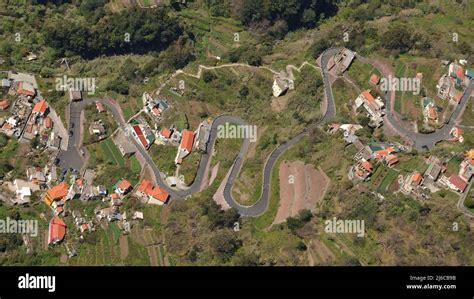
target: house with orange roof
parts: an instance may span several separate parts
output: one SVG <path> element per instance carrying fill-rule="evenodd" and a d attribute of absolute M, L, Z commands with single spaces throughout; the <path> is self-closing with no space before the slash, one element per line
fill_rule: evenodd
<path fill-rule="evenodd" d="M 53 187 L 47 191 L 43 199 L 46 204 L 50 205 L 54 202 L 59 201 L 65 199 L 68 194 L 69 189 L 69 185 L 65 182 L 63 182 L 58 185 Z"/>
<path fill-rule="evenodd" d="M 194 143 L 194 139 L 195 135 L 193 131 L 187 130 L 183 130 L 182 135 L 182 137 L 180 145 L 179 144 L 177 155 L 175 159 L 175 164 L 181 164 L 183 159 L 184 158 L 191 153 Z"/>
<path fill-rule="evenodd" d="M 53 123 L 51 118 L 49 117 L 45 117 L 43 120 L 43 124 L 46 129 L 51 129 L 53 127 Z"/>
<path fill-rule="evenodd" d="M 64 210 L 63 206 L 57 206 L 54 211 L 55 216 L 57 216 L 61 215 L 64 211 Z"/>
<path fill-rule="evenodd" d="M 389 152 L 385 149 L 381 149 L 383 150 L 378 150 L 374 152 L 374 158 L 377 159 L 385 159 L 385 157 L 389 155 Z"/>
<path fill-rule="evenodd" d="M 449 141 L 458 141 L 462 143 L 464 142 L 464 137 L 462 135 L 463 132 L 462 131 L 459 127 L 453 127 L 450 132 L 450 135 L 454 138 Z"/>
<path fill-rule="evenodd" d="M 118 194 L 123 196 L 124 195 L 131 191 L 132 187 L 130 183 L 130 182 L 125 179 L 123 179 L 117 183 L 116 186 L 115 192 Z"/>
<path fill-rule="evenodd" d="M 398 157 L 394 155 L 391 154 L 385 157 L 385 161 L 387 165 L 387 166 L 391 167 L 398 163 L 399 161 Z"/>
<path fill-rule="evenodd" d="M 19 82 L 17 88 L 17 94 L 22 95 L 29 97 L 34 97 L 36 93 L 34 86 L 30 83 L 26 82 Z"/>
<path fill-rule="evenodd" d="M 106 112 L 105 106 L 103 105 L 104 104 L 98 101 L 96 101 L 96 108 L 99 113 L 100 113 Z"/>
<path fill-rule="evenodd" d="M 5 110 L 9 108 L 9 104 L 8 100 L 4 99 L 1 99 L 0 102 L 0 110 Z"/>
<path fill-rule="evenodd" d="M 79 228 L 81 233 L 85 233 L 83 232 L 88 231 L 90 230 L 90 225 L 88 223 L 85 223 L 81 224 Z"/>
<path fill-rule="evenodd" d="M 48 244 L 55 244 L 59 243 L 64 239 L 66 232 L 66 230 L 67 226 L 64 221 L 57 217 L 55 217 L 50 221 L 49 225 L 48 236 Z"/>
<path fill-rule="evenodd" d="M 169 193 L 165 190 L 161 188 L 158 186 L 154 186 L 151 182 L 147 180 L 143 180 L 138 187 L 136 192 L 136 196 L 140 198 L 147 203 L 152 204 L 156 204 L 161 205 L 166 204 L 169 198 Z"/>
<path fill-rule="evenodd" d="M 373 171 L 373 165 L 368 160 L 362 159 L 360 161 L 351 168 L 354 175 L 357 178 L 365 181 L 366 180 L 372 175 Z"/>
<path fill-rule="evenodd" d="M 370 90 L 365 90 L 357 97 L 355 101 L 355 105 L 356 109 L 362 106 L 364 107 L 371 119 L 373 125 L 377 127 L 381 125 L 383 121 L 383 117 L 385 114 L 384 108 L 385 108 L 384 104 L 379 97 L 375 98 L 370 92 Z"/>
<path fill-rule="evenodd" d="M 141 125 L 133 125 L 131 130 L 132 134 L 137 141 L 146 149 L 147 149 L 152 145 L 155 140 L 154 134 L 147 128 L 145 126 Z"/>
<path fill-rule="evenodd" d="M 411 179 L 411 184 L 413 188 L 415 188 L 421 185 L 423 180 L 423 178 L 421 174 L 418 172 L 416 171 L 412 174 Z"/>
<path fill-rule="evenodd" d="M 48 106 L 45 100 L 43 99 L 36 103 L 33 109 L 33 114 L 36 116 L 42 117 L 46 113 Z"/>
<path fill-rule="evenodd" d="M 372 74 L 370 78 L 370 83 L 374 85 L 378 85 L 380 81 L 380 77 L 375 74 Z"/>
<path fill-rule="evenodd" d="M 172 132 L 170 129 L 166 128 L 162 128 L 159 133 L 159 136 L 161 140 L 165 141 L 171 138 Z"/>
<path fill-rule="evenodd" d="M 453 190 L 457 192 L 462 193 L 464 192 L 468 185 L 468 183 L 460 177 L 457 175 L 452 175 L 447 182 L 448 187 Z"/>
<path fill-rule="evenodd" d="M 465 73 L 465 69 L 459 64 L 455 62 L 453 62 L 449 65 L 448 70 L 448 75 L 455 80 L 456 85 L 462 85 L 467 86 L 469 83 L 469 78 L 466 77 Z"/>
<path fill-rule="evenodd" d="M 465 152 L 465 157 L 468 158 L 474 159 L 474 149 L 470 149 L 470 150 Z"/>

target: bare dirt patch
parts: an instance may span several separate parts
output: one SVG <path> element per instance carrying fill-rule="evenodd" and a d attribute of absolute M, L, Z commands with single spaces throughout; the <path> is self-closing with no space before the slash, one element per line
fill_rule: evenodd
<path fill-rule="evenodd" d="M 286 109 L 289 98 L 289 95 L 284 95 L 286 96 L 283 96 L 275 98 L 272 99 L 271 107 L 272 111 L 276 112 L 280 112 Z"/>
<path fill-rule="evenodd" d="M 210 180 L 209 181 L 208 186 L 211 186 L 215 179 L 216 179 L 218 172 L 220 163 L 218 162 L 213 168 L 211 172 Z"/>
<path fill-rule="evenodd" d="M 129 252 L 128 241 L 128 237 L 124 235 L 122 235 L 119 240 L 120 252 L 120 258 L 123 260 L 128 256 Z"/>
<path fill-rule="evenodd" d="M 322 264 L 326 264 L 330 263 L 335 260 L 336 260 L 336 258 L 334 254 L 323 242 L 316 240 L 312 240 L 310 244 L 310 248 L 311 248 L 313 252 L 317 253 L 318 257 Z"/>
<path fill-rule="evenodd" d="M 230 207 L 228 203 L 225 200 L 223 192 L 224 192 L 225 185 L 231 172 L 231 170 L 230 168 L 225 177 L 222 181 L 218 189 L 214 195 L 213 196 L 213 200 L 219 205 L 220 205 L 223 210 L 230 209 Z"/>
<path fill-rule="evenodd" d="M 320 169 L 316 169 L 311 165 L 306 165 L 301 161 L 296 161 L 292 162 L 284 161 L 280 165 L 279 171 L 280 187 L 280 204 L 274 222 L 276 224 L 284 222 L 288 217 L 297 215 L 301 210 L 306 209 L 313 210 L 316 208 L 316 204 L 322 200 L 329 186 L 330 180 L 324 172 Z"/>
<path fill-rule="evenodd" d="M 248 151 L 246 155 L 246 159 L 254 158 L 256 153 L 257 146 L 259 143 L 260 137 L 263 136 L 263 135 L 267 129 L 267 127 L 258 127 L 257 132 L 257 140 L 256 142 L 252 142 L 250 143 Z"/>

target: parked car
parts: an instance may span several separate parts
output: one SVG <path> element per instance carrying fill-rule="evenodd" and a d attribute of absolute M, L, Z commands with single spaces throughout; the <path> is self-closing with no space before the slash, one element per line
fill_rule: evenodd
<path fill-rule="evenodd" d="M 69 136 L 72 137 L 73 136 L 73 132 L 71 129 L 69 132 Z"/>

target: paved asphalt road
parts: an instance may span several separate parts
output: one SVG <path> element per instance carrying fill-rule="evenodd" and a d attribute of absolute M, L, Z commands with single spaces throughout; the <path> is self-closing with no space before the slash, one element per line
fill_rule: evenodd
<path fill-rule="evenodd" d="M 86 99 L 77 102 L 73 102 L 69 105 L 70 115 L 68 133 L 73 130 L 73 135 L 69 139 L 68 147 L 66 151 L 60 151 L 58 158 L 60 159 L 60 165 L 62 169 L 72 168 L 78 171 L 81 171 L 84 165 L 84 158 L 79 151 L 82 144 L 80 144 L 81 130 L 80 116 L 82 111 L 89 105 L 93 104 L 97 101 L 100 101 L 107 106 L 120 126 L 125 126 L 126 124 L 121 113 L 119 106 L 110 99 L 99 100 L 97 99 Z"/>
<path fill-rule="evenodd" d="M 291 139 L 277 146 L 268 158 L 264 166 L 263 174 L 262 195 L 258 202 L 251 206 L 243 206 L 237 203 L 232 197 L 231 190 L 241 168 L 250 143 L 250 139 L 243 139 L 242 145 L 233 165 L 224 189 L 224 197 L 229 206 L 236 208 L 242 216 L 257 216 L 262 214 L 267 210 L 269 199 L 271 175 L 273 167 L 280 155 L 303 138 L 310 130 L 328 121 L 335 116 L 336 112 L 331 85 L 326 69 L 329 59 L 340 49 L 336 48 L 330 48 L 321 55 L 321 65 L 325 94 L 325 113 L 321 120 L 309 126 L 303 131 Z M 70 139 L 68 150 L 60 152 L 61 165 L 65 168 L 71 167 L 78 170 L 82 169 L 84 165 L 83 157 L 79 154 L 80 142 L 80 117 L 82 109 L 98 100 L 92 99 L 84 99 L 83 101 L 70 104 L 70 125 L 74 124 L 73 135 Z M 148 153 L 129 133 L 128 135 L 131 141 L 135 144 L 147 163 L 152 169 L 158 185 L 169 192 L 171 199 L 182 198 L 199 191 L 205 172 L 206 168 L 211 156 L 206 153 L 202 155 L 195 179 L 192 185 L 187 190 L 176 190 L 167 185 L 158 168 Z M 436 142 L 448 138 L 449 132 L 454 125 L 454 121 L 433 134 L 421 134 L 410 131 L 400 125 L 393 112 L 389 107 L 386 119 L 393 128 L 397 130 L 400 135 L 412 139 L 417 149 L 425 146 L 432 147 Z M 217 136 L 218 127 L 228 122 L 243 125 L 247 125 L 246 121 L 237 116 L 227 115 L 222 115 L 214 119 L 211 129 L 208 152 L 212 154 Z M 115 119 L 126 132 L 129 130 L 119 105 L 111 99 L 101 100 L 113 114 Z M 453 114 L 452 120 L 457 119 L 460 115 L 463 107 L 465 106 L 474 87 L 472 81 L 463 98 Z M 390 107 L 390 93 L 386 93 L 386 105 Z"/>

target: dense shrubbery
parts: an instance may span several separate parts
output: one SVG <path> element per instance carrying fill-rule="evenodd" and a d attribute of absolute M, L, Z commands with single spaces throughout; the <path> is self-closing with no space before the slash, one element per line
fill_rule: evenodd
<path fill-rule="evenodd" d="M 54 48 L 58 57 L 70 54 L 80 55 L 85 58 L 91 58 L 100 55 L 108 55 L 130 53 L 142 54 L 151 51 L 159 51 L 165 49 L 182 34 L 182 30 L 175 19 L 169 16 L 166 9 L 162 8 L 149 10 L 135 9 L 107 15 L 98 21 L 95 26 L 90 26 L 77 22 L 69 20 L 58 20 L 46 25 L 43 32 L 46 44 Z"/>
<path fill-rule="evenodd" d="M 314 27 L 319 19 L 328 16 L 335 14 L 337 8 L 331 1 L 323 0 L 245 0 L 240 3 L 240 6 L 236 8 L 240 21 L 247 26 L 268 24 L 273 25 L 278 21 L 285 22 L 289 31 L 303 27 L 310 28 Z"/>

